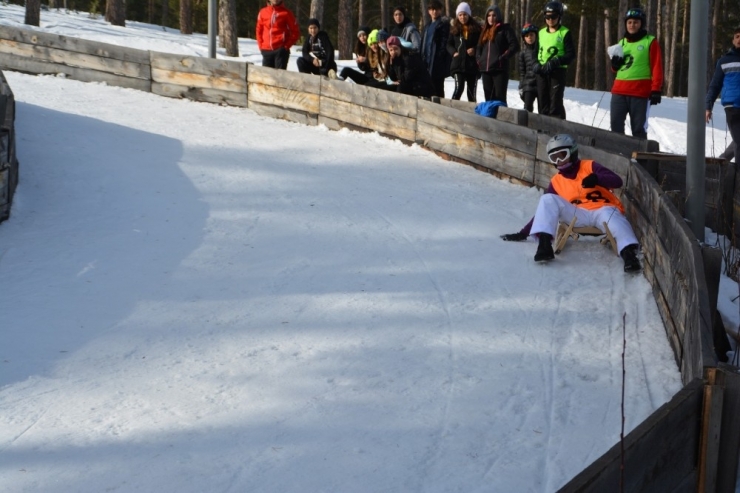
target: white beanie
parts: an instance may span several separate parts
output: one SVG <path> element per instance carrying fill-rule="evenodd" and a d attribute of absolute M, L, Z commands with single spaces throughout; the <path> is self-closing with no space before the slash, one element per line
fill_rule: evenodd
<path fill-rule="evenodd" d="M 468 16 L 472 16 L 472 12 L 470 7 L 468 3 L 464 2 L 461 2 L 458 6 L 456 10 L 456 16 L 460 14 L 458 13 L 464 12 L 468 14 Z"/>

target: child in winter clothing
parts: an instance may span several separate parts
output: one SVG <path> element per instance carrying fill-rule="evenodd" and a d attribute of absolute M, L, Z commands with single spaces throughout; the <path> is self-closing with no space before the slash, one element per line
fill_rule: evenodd
<path fill-rule="evenodd" d="M 533 112 L 534 101 L 537 100 L 537 81 L 535 68 L 538 64 L 537 57 L 537 39 L 538 27 L 528 23 L 523 26 L 521 34 L 523 39 L 522 49 L 518 55 L 519 70 L 520 74 L 519 89 L 519 93 L 524 105 L 525 111 Z M 539 111 L 539 100 L 538 102 L 538 113 Z"/>
<path fill-rule="evenodd" d="M 558 1 L 550 1 L 545 6 L 543 10 L 546 25 L 538 32 L 538 65 L 537 69 L 538 101 L 540 113 L 562 119 L 566 119 L 566 114 L 563 102 L 567 75 L 567 67 L 576 57 L 575 45 L 569 29 L 562 25 L 562 18 L 564 11 L 563 5 Z"/>
<path fill-rule="evenodd" d="M 486 18 L 477 48 L 476 54 L 483 84 L 484 93 L 486 102 L 496 100 L 507 103 L 507 90 L 509 78 L 509 59 L 520 50 L 518 38 L 510 25 L 503 22 L 503 15 L 498 5 L 493 5 L 486 10 Z"/>
<path fill-rule="evenodd" d="M 299 72 L 320 75 L 329 75 L 333 72 L 335 79 L 336 75 L 337 66 L 334 60 L 334 49 L 327 33 L 320 30 L 320 25 L 317 19 L 313 18 L 308 20 L 308 31 L 309 35 L 304 43 L 302 50 L 302 57 L 297 60 L 297 67 Z"/>
<path fill-rule="evenodd" d="M 368 27 L 360 27 L 357 34 L 357 38 L 353 52 L 355 54 L 357 67 L 365 76 L 372 76 L 372 70 L 367 59 L 369 50 L 368 45 L 368 37 L 371 31 Z M 349 78 L 349 73 L 356 70 L 345 66 L 340 73 L 340 77 L 343 79 Z"/>
<path fill-rule="evenodd" d="M 399 38 L 395 36 L 390 36 L 387 41 L 387 47 L 390 57 L 390 65 L 389 76 L 399 93 L 407 94 L 427 98 L 431 98 L 434 94 L 434 89 L 431 78 L 419 53 L 403 47 Z"/>
<path fill-rule="evenodd" d="M 460 100 L 467 83 L 467 95 L 468 101 L 477 102 L 477 84 L 479 73 L 476 57 L 476 48 L 481 32 L 481 27 L 472 17 L 472 12 L 468 3 L 462 1 L 456 9 L 456 17 L 452 22 L 447 48 L 452 57 L 450 72 L 455 81 L 455 90 L 451 99 Z"/>

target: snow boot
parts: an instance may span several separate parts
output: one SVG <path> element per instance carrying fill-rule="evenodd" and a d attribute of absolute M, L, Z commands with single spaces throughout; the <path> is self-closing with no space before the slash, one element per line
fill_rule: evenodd
<path fill-rule="evenodd" d="M 622 249 L 620 255 L 624 262 L 624 272 L 637 272 L 641 270 L 641 266 L 639 261 L 637 257 L 637 245 L 629 245 Z"/>
<path fill-rule="evenodd" d="M 548 261 L 554 259 L 554 253 L 552 245 L 552 235 L 545 233 L 539 233 L 539 243 L 537 251 L 533 259 L 537 262 L 541 262 Z"/>

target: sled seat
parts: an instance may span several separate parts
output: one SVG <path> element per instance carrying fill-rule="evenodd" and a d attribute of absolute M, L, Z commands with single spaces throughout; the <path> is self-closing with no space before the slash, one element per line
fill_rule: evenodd
<path fill-rule="evenodd" d="M 602 236 L 599 242 L 603 245 L 609 244 L 616 255 L 620 255 L 617 249 L 617 244 L 606 223 L 603 223 L 605 233 L 595 227 L 575 227 L 576 219 L 575 216 L 567 226 L 564 222 L 560 222 L 554 244 L 555 244 L 554 253 L 559 254 L 563 249 L 570 237 L 576 242 L 581 235 L 594 236 Z"/>

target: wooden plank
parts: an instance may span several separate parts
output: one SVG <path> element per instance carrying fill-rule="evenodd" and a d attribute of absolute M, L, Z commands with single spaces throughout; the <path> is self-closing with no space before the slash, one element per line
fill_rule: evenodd
<path fill-rule="evenodd" d="M 151 91 L 155 94 L 167 97 L 187 99 L 195 101 L 229 105 L 232 106 L 247 107 L 247 96 L 246 92 L 235 92 L 183 86 L 171 84 L 163 84 L 153 81 Z"/>
<path fill-rule="evenodd" d="M 529 112 L 525 110 L 517 109 L 506 107 L 499 107 L 497 113 L 496 120 L 520 126 L 527 127 L 528 117 Z"/>
<path fill-rule="evenodd" d="M 724 391 L 718 468 L 717 473 L 717 493 L 735 493 L 736 480 L 738 468 L 738 457 L 740 450 L 740 422 L 737 418 L 740 414 L 740 375 L 737 368 L 729 365 L 720 364 L 718 369 L 723 375 Z"/>
<path fill-rule="evenodd" d="M 707 371 L 708 384 L 704 388 L 704 393 L 699 452 L 698 477 L 698 492 L 716 493 L 716 480 L 722 416 L 723 396 L 723 386 L 715 384 L 716 368 L 712 368 Z"/>
<path fill-rule="evenodd" d="M 274 69 L 272 68 L 249 64 L 247 68 L 247 79 L 248 85 L 252 83 L 286 89 L 296 92 L 302 92 L 311 95 L 319 95 L 321 91 L 321 77 L 313 75 Z"/>
<path fill-rule="evenodd" d="M 110 73 L 44 62 L 40 62 L 9 54 L 0 54 L 0 68 L 5 69 L 34 74 L 64 74 L 72 79 L 84 82 L 103 82 L 112 86 L 125 87 L 150 92 L 151 90 L 151 83 L 149 80 L 120 76 Z"/>
<path fill-rule="evenodd" d="M 248 84 L 248 106 L 251 107 L 252 103 L 260 103 L 275 106 L 281 106 L 287 109 L 302 111 L 314 115 L 318 115 L 320 106 L 320 99 L 318 94 L 307 93 L 302 91 L 267 85 L 259 83 L 254 83 L 250 81 Z"/>
<path fill-rule="evenodd" d="M 417 135 L 424 135 L 423 145 L 427 147 L 479 165 L 528 183 L 532 183 L 534 166 L 534 160 L 532 155 L 520 152 L 467 136 L 461 133 L 453 132 L 437 126 L 426 123 L 418 120 L 417 127 Z"/>
<path fill-rule="evenodd" d="M 33 60 L 101 71 L 123 76 L 144 79 L 150 79 L 150 69 L 148 63 L 144 64 L 119 60 L 87 54 L 72 52 L 64 50 L 0 39 L 0 53 L 11 54 L 26 57 Z"/>
<path fill-rule="evenodd" d="M 3 39 L 50 48 L 54 48 L 66 51 L 89 54 L 107 58 L 147 65 L 149 64 L 149 52 L 145 50 L 134 49 L 96 41 L 91 41 L 32 30 L 0 25 L 0 39 Z"/>
<path fill-rule="evenodd" d="M 393 91 L 384 90 L 346 82 L 326 79 L 320 79 L 321 97 L 353 104 L 358 107 L 374 109 L 408 118 L 416 118 L 418 98 Z"/>
<path fill-rule="evenodd" d="M 420 100 L 418 106 L 417 121 L 435 126 L 476 139 L 512 149 L 533 156 L 538 137 L 537 133 L 530 129 L 463 111 L 445 107 L 428 101 Z M 420 139 L 426 140 L 424 135 L 420 133 Z"/>
<path fill-rule="evenodd" d="M 203 57 L 156 52 L 152 51 L 150 54 L 150 61 L 151 67 L 168 71 L 205 75 L 211 77 L 242 80 L 244 83 L 243 87 L 246 88 L 247 66 L 246 62 L 239 62 L 228 60 L 205 58 Z"/>
<path fill-rule="evenodd" d="M 233 92 L 246 92 L 246 84 L 245 80 L 223 77 L 218 77 L 165 70 L 152 67 L 151 72 L 152 81 L 167 84 L 171 84 L 189 87 L 193 87 L 226 91 Z"/>
<path fill-rule="evenodd" d="M 322 97 L 320 99 L 320 114 L 327 117 L 388 135 L 400 138 L 405 141 L 414 142 L 416 138 L 416 119 L 408 118 L 382 111 L 352 104 L 353 103 Z"/>
<path fill-rule="evenodd" d="M 696 464 L 699 438 L 699 427 L 704 385 L 702 379 L 695 379 L 676 394 L 670 401 L 659 408 L 624 438 L 624 456 L 625 481 L 624 488 L 620 491 L 622 455 L 622 444 L 618 443 L 557 491 L 564 493 L 617 493 L 621 491 L 631 493 L 652 491 L 657 492 L 670 492 L 686 488 L 686 479 L 692 476 Z"/>
<path fill-rule="evenodd" d="M 457 109 L 471 113 L 473 113 L 477 103 L 473 102 L 449 99 L 445 98 L 441 98 L 439 103 L 443 106 Z"/>
<path fill-rule="evenodd" d="M 248 104 L 249 109 L 253 110 L 258 114 L 263 116 L 295 122 L 301 124 L 314 126 L 318 124 L 318 119 L 316 114 L 311 114 L 304 111 L 288 108 L 267 104 L 250 100 Z"/>

